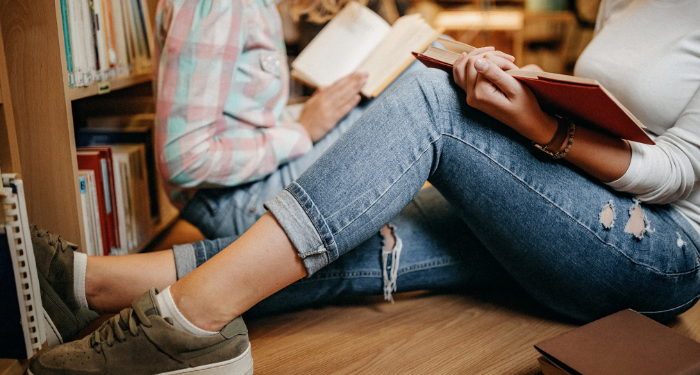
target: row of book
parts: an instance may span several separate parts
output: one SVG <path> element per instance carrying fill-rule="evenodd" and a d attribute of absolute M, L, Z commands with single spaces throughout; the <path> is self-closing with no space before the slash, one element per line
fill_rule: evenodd
<path fill-rule="evenodd" d="M 165 215 L 163 207 L 171 208 L 159 187 L 160 182 L 157 176 L 153 151 L 152 126 L 153 116 L 114 116 L 99 118 L 89 123 L 92 127 L 76 129 L 77 157 L 84 229 L 86 240 L 86 254 L 91 255 L 119 255 L 137 252 L 149 238 L 150 231 L 161 221 L 161 217 Z"/>
<path fill-rule="evenodd" d="M 152 31 L 146 0 L 60 0 L 66 60 L 70 87 L 80 87 L 107 80 L 120 75 L 148 72 L 151 68 L 151 57 L 153 52 Z"/>
<path fill-rule="evenodd" d="M 79 148 L 77 152 L 79 171 L 79 182 L 83 215 L 83 221 L 86 240 L 86 254 L 91 255 L 118 255 L 133 252 L 148 238 L 148 229 L 154 224 L 150 214 L 150 198 L 148 191 L 145 150 L 144 144 L 125 144 L 100 147 L 91 147 Z"/>

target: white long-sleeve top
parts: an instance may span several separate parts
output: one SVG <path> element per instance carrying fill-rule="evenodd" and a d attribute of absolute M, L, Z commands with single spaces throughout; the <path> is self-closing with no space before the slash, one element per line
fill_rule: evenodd
<path fill-rule="evenodd" d="M 631 142 L 632 156 L 629 168 L 621 178 L 608 184 L 614 189 L 636 195 L 642 201 L 652 203 L 671 203 L 700 233 L 700 121 L 700 0 L 603 0 L 599 10 L 595 37 L 580 56 L 575 69 L 575 75 L 596 79 L 611 92 L 645 125 L 655 138 L 656 146 Z"/>

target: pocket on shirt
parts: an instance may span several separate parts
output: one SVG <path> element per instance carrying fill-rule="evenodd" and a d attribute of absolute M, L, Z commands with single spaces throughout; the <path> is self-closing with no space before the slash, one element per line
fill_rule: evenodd
<path fill-rule="evenodd" d="M 278 78 L 281 76 L 282 62 L 279 53 L 275 51 L 264 51 L 259 54 L 259 58 L 260 68 L 264 71 L 273 75 Z"/>

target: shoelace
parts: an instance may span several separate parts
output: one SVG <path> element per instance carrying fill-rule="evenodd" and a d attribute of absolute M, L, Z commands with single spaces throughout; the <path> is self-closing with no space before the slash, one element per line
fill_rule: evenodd
<path fill-rule="evenodd" d="M 97 353 L 101 353 L 102 349 L 102 344 L 105 343 L 110 347 L 114 346 L 115 341 L 122 342 L 126 341 L 127 337 L 125 333 L 127 329 L 131 335 L 135 337 L 139 335 L 138 326 L 143 325 L 146 327 L 151 327 L 150 319 L 139 309 L 126 308 L 117 315 L 111 318 L 107 321 L 97 330 L 93 334 L 90 340 L 90 345 Z"/>
<path fill-rule="evenodd" d="M 46 236 L 48 237 L 47 242 L 49 246 L 54 247 L 63 252 L 65 252 L 69 247 L 68 243 L 64 243 L 63 239 L 58 235 L 53 234 L 46 230 L 42 230 L 35 225 L 31 225 L 36 232 L 36 236 L 40 238 Z M 59 246 L 55 247 L 58 242 Z"/>

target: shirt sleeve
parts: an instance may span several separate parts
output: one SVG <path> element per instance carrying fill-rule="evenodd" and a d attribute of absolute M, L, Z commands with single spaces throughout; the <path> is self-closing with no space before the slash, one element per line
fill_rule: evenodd
<path fill-rule="evenodd" d="M 248 0 L 218 1 L 198 0 L 167 0 L 159 4 L 156 35 L 159 51 L 156 72 L 156 143 L 159 169 L 163 178 L 182 188 L 214 186 L 233 186 L 262 178 L 290 159 L 306 153 L 313 145 L 304 127 L 294 121 L 284 110 L 288 86 L 283 83 L 266 87 L 252 87 L 235 83 L 237 69 L 249 73 L 254 62 L 244 61 L 247 34 L 245 12 L 247 7 L 256 6 Z M 277 49 L 268 47 L 259 52 L 273 57 L 282 53 Z M 265 24 L 256 23 L 253 27 L 267 30 Z"/>
<path fill-rule="evenodd" d="M 700 88 L 696 93 L 678 118 L 674 126 L 655 139 L 656 146 L 642 144 L 630 142 L 632 150 L 632 157 L 630 165 L 626 173 L 617 180 L 607 184 L 617 190 L 634 194 L 638 196 L 640 200 L 651 203 L 668 203 L 678 200 L 685 199 L 699 186 L 700 178 Z"/>

